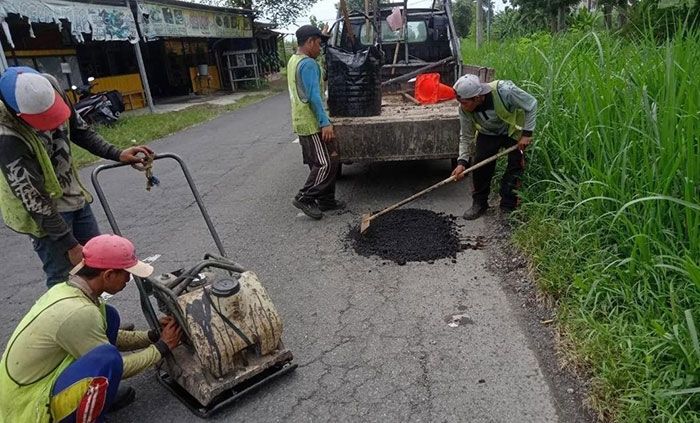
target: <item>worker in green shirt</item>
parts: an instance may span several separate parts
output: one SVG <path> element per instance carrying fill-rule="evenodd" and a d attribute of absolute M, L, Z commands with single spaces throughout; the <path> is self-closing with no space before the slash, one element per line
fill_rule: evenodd
<path fill-rule="evenodd" d="M 133 388 L 119 388 L 120 381 L 135 375 L 156 364 L 180 343 L 181 330 L 173 318 L 167 317 L 161 319 L 162 328 L 159 336 L 156 331 L 119 331 L 120 318 L 117 310 L 99 300 L 102 293 L 115 294 L 124 288 L 132 275 L 147 277 L 153 272 L 152 266 L 137 260 L 133 243 L 117 235 L 100 235 L 88 241 L 82 249 L 83 260 L 72 270 L 69 280 L 55 285 L 42 295 L 19 324 L 12 335 L 0 362 L 0 422 L 101 422 L 104 414 L 129 404 L 136 397 Z M 124 356 L 119 351 L 139 351 Z"/>

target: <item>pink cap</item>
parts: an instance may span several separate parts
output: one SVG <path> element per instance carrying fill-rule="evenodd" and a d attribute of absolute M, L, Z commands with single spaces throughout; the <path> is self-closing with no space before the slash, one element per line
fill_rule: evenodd
<path fill-rule="evenodd" d="M 135 247 L 129 240 L 120 236 L 108 234 L 104 234 L 93 238 L 84 245 L 82 252 L 83 256 L 83 260 L 71 270 L 70 274 L 76 274 L 84 265 L 96 269 L 123 269 L 136 276 L 141 277 L 147 277 L 151 275 L 154 268 L 150 265 L 138 260 L 135 253 Z"/>

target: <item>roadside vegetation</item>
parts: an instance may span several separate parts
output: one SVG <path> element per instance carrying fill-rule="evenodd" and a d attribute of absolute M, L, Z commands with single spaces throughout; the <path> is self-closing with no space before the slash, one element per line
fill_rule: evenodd
<path fill-rule="evenodd" d="M 691 13 L 671 15 L 668 11 L 627 11 L 640 17 L 634 26 L 629 24 L 613 32 L 604 28 L 604 18 L 585 12 L 569 17 L 569 30 L 553 35 L 548 31 L 525 34 L 507 28 L 508 22 L 493 23 L 504 35 L 476 49 L 473 40 L 463 40 L 464 62 L 493 67 L 499 79 L 510 79 L 537 96 L 540 106 L 535 144 L 528 152 L 527 182 L 514 240 L 531 258 L 539 286 L 558 307 L 557 321 L 570 357 L 591 380 L 590 404 L 604 420 L 626 422 L 669 421 L 700 421 L 700 183 L 700 80 L 696 75 L 700 60 L 700 33 Z M 504 19 L 515 19 L 511 8 Z"/>
<path fill-rule="evenodd" d="M 265 94 L 257 94 L 253 93 L 242 98 L 235 103 L 227 105 L 221 105 L 203 104 L 190 107 L 183 110 L 159 114 L 124 115 L 118 122 L 111 126 L 100 126 L 96 127 L 97 132 L 109 142 L 121 148 L 128 147 L 134 145 L 146 144 L 192 126 L 197 125 L 215 118 L 224 113 L 236 110 L 259 101 L 267 97 Z M 80 167 L 100 159 L 81 148 L 74 147 L 72 152 L 76 165 Z M 273 86 L 272 91 L 278 91 Z"/>

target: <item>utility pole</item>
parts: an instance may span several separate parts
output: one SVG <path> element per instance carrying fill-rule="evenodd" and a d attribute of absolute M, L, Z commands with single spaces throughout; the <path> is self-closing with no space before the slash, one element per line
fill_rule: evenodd
<path fill-rule="evenodd" d="M 484 37 L 483 23 L 484 19 L 483 14 L 483 0 L 476 0 L 476 47 L 479 48 L 482 46 Z"/>
<path fill-rule="evenodd" d="M 486 0 L 488 3 L 488 10 L 486 19 L 487 23 L 487 41 L 490 42 L 491 40 L 491 27 L 493 16 L 493 4 L 492 0 Z"/>
<path fill-rule="evenodd" d="M 144 89 L 145 99 L 150 112 L 154 114 L 155 109 L 145 68 L 141 50 L 140 47 L 140 35 L 137 29 L 136 39 L 136 43 L 132 43 L 137 62 L 138 67 L 142 85 L 143 89 Z M 125 4 L 126 8 L 130 11 L 130 4 L 129 0 L 125 0 Z"/>

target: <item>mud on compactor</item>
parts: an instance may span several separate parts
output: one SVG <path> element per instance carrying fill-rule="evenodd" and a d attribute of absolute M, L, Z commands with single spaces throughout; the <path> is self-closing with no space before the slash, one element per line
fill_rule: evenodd
<path fill-rule="evenodd" d="M 225 250 L 213 225 L 189 171 L 181 158 L 173 153 L 157 154 L 154 160 L 173 159 L 179 164 L 218 250 L 218 254 L 208 254 L 188 270 L 183 269 L 146 278 L 134 278 L 139 292 L 141 308 L 150 327 L 160 330 L 156 309 L 175 318 L 183 330 L 183 343 L 172 351 L 157 371 L 158 380 L 198 416 L 206 417 L 220 410 L 245 394 L 295 369 L 292 353 L 285 348 L 281 339 L 283 327 L 282 321 L 267 293 L 255 273 L 240 266 L 226 256 Z M 92 183 L 114 233 L 121 234 L 98 178 L 99 173 L 126 165 L 119 163 L 98 166 L 92 173 Z"/>

